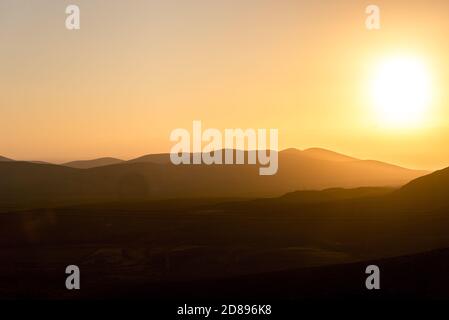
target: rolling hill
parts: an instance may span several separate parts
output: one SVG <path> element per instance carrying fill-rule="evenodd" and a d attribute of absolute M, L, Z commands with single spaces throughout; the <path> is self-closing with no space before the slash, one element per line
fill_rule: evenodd
<path fill-rule="evenodd" d="M 444 207 L 449 205 L 449 167 L 416 179 L 410 182 L 395 192 L 395 196 L 399 201 L 407 203 L 409 206 L 413 206 L 419 208 L 427 208 Z"/>
<path fill-rule="evenodd" d="M 302 154 L 308 157 L 316 159 L 334 161 L 351 161 L 360 160 L 355 158 L 348 156 L 322 148 L 310 148 L 303 151 L 302 150 Z M 297 152 L 300 150 L 294 149 L 290 149 L 291 152 Z"/>
<path fill-rule="evenodd" d="M 104 166 L 116 164 L 124 162 L 124 160 L 108 157 L 103 157 L 105 158 L 101 158 L 90 160 L 81 160 L 69 162 L 62 164 L 64 166 L 74 168 L 82 169 L 86 169 Z"/>
<path fill-rule="evenodd" d="M 5 162 L 14 161 L 14 160 L 1 156 L 0 157 L 0 162 Z"/>
<path fill-rule="evenodd" d="M 126 199 L 155 199 L 209 197 L 275 197 L 297 190 L 319 190 L 329 188 L 353 188 L 365 186 L 382 187 L 398 187 L 427 173 L 408 169 L 380 162 L 355 159 L 324 150 L 300 151 L 293 148 L 279 152 L 279 170 L 275 176 L 259 176 L 259 165 L 174 165 L 164 161 L 170 156 L 166 154 L 149 156 L 131 161 L 85 169 L 72 168 L 65 166 L 24 162 L 0 162 L 0 203 L 5 204 L 38 202 L 47 205 L 54 203 L 76 203 L 88 201 L 118 201 Z M 80 166 L 89 166 L 93 163 L 84 163 Z"/>
<path fill-rule="evenodd" d="M 136 297 L 189 295 L 193 296 L 216 290 L 225 296 L 251 297 L 264 278 L 268 284 L 260 296 L 293 298 L 367 293 L 359 289 L 365 278 L 364 269 L 368 262 L 382 267 L 382 286 L 390 289 L 382 292 L 387 296 L 419 295 L 423 289 L 431 286 L 435 297 L 446 296 L 443 285 L 448 281 L 440 267 L 449 251 L 436 249 L 449 247 L 447 208 L 415 210 L 396 205 L 393 200 L 400 198 L 406 203 L 412 203 L 418 194 L 445 193 L 449 185 L 447 169 L 416 179 L 399 189 L 379 187 L 361 187 L 353 189 L 334 188 L 317 191 L 304 190 L 287 193 L 279 198 L 225 201 L 221 199 L 178 199 L 186 196 L 239 195 L 249 191 L 274 194 L 296 185 L 290 180 L 301 179 L 306 169 L 317 168 L 313 174 L 324 184 L 320 170 L 345 170 L 346 175 L 364 167 L 366 172 L 388 175 L 414 172 L 377 161 L 349 160 L 329 161 L 308 157 L 300 150 L 287 150 L 280 153 L 279 176 L 260 177 L 256 166 L 177 166 L 146 162 L 130 162 L 82 170 L 62 166 L 24 162 L 0 162 L 0 198 L 3 205 L 7 198 L 26 205 L 43 206 L 0 215 L 5 247 L 2 251 L 2 261 L 8 262 L 1 267 L 2 290 L 22 295 L 59 296 L 67 294 L 54 272 L 55 266 L 63 270 L 65 259 L 77 262 L 96 283 L 85 291 L 93 297 L 104 297 L 109 292 L 118 297 L 132 294 Z M 89 204 L 80 204 L 91 201 L 116 201 L 125 199 L 130 201 Z M 70 203 L 77 205 L 49 208 L 49 206 Z M 426 198 L 427 204 L 436 202 L 434 197 Z M 174 198 L 161 201 L 147 201 L 147 199 Z M 407 286 L 413 278 L 418 285 Z M 18 279 L 22 279 L 24 286 L 17 286 Z M 323 281 L 319 287 L 312 284 L 317 281 Z"/>

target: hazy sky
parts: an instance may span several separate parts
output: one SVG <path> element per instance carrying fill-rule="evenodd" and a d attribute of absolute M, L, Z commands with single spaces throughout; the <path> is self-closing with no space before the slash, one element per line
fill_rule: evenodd
<path fill-rule="evenodd" d="M 411 167 L 433 169 L 449 166 L 449 107 L 448 103 L 449 67 L 449 1 L 372 1 L 381 8 L 381 31 L 368 31 L 365 27 L 367 1 L 191 0 L 164 1 L 86 0 L 61 1 L 41 0 L 0 0 L 0 155 L 17 159 L 61 161 L 109 156 L 127 159 L 154 152 L 169 152 L 173 143 L 168 140 L 171 130 L 181 127 L 191 128 L 193 120 L 202 120 L 204 127 L 229 128 L 279 128 L 279 148 L 323 147 L 361 158 L 377 159 Z M 373 69 L 377 62 L 393 54 L 418 55 L 428 66 L 432 79 L 434 96 L 422 124 L 415 128 L 386 128 L 374 117 L 366 91 Z M 65 28 L 65 7 L 70 4 L 78 4 L 81 11 L 81 30 L 71 32 Z"/>

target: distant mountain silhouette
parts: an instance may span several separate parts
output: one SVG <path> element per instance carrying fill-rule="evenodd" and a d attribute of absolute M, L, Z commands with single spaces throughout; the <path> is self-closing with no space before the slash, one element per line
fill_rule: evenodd
<path fill-rule="evenodd" d="M 153 199 L 211 197 L 277 197 L 289 192 L 300 190 L 318 190 L 330 188 L 353 188 L 365 186 L 383 187 L 400 186 L 427 173 L 423 171 L 412 170 L 376 161 L 359 160 L 325 151 L 301 151 L 292 148 L 279 152 L 279 170 L 275 176 L 259 176 L 259 165 L 174 165 L 167 161 L 169 154 L 150 155 L 130 161 L 80 170 L 80 169 L 48 164 L 39 164 L 27 162 L 0 162 L 0 203 L 41 203 L 45 205 L 61 203 L 77 203 L 87 201 L 118 201 L 126 199 Z M 100 164 L 95 161 L 88 166 Z"/>
<path fill-rule="evenodd" d="M 171 163 L 170 160 L 170 154 L 164 153 L 160 154 L 150 154 L 139 157 L 128 161 L 129 163 L 144 162 L 148 162 L 160 164 L 167 164 Z"/>
<path fill-rule="evenodd" d="M 13 161 L 14 161 L 14 160 L 1 156 L 0 157 L 0 162 Z"/>
<path fill-rule="evenodd" d="M 288 172 L 294 175 L 289 177 L 292 185 L 299 187 L 287 190 L 286 192 L 297 190 L 312 189 L 320 189 L 336 187 L 351 188 L 362 186 L 400 186 L 418 177 L 429 173 L 422 170 L 411 170 L 394 165 L 374 160 L 362 160 L 321 148 L 312 148 L 302 151 L 298 149 L 291 148 L 279 152 L 280 170 L 276 176 L 286 178 L 284 174 Z M 170 154 L 150 154 L 128 161 L 128 163 L 142 163 L 171 164 L 170 159 Z M 268 177 L 264 178 L 278 181 L 279 179 Z M 248 152 L 245 152 L 245 160 L 248 156 Z M 340 169 L 343 171 L 338 172 L 334 169 Z"/>
<path fill-rule="evenodd" d="M 16 161 L 16 160 L 0 156 L 0 162 L 7 162 Z M 33 161 L 27 160 L 26 162 L 34 163 L 39 164 L 49 164 L 49 162 L 41 161 Z"/>
<path fill-rule="evenodd" d="M 103 166 L 121 163 L 125 161 L 120 159 L 109 157 L 102 157 L 104 158 L 100 158 L 91 160 L 81 160 L 69 162 L 62 164 L 64 166 L 68 167 L 81 169 L 85 169 Z"/>
<path fill-rule="evenodd" d="M 336 161 L 351 161 L 360 160 L 355 158 L 348 156 L 335 152 L 326 149 L 318 148 L 311 148 L 304 150 L 302 153 L 307 156 L 311 158 L 323 160 Z"/>

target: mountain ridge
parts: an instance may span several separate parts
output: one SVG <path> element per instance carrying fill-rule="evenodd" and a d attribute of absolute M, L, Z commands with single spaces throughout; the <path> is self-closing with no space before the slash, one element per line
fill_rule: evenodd
<path fill-rule="evenodd" d="M 395 197 L 400 201 L 406 201 L 409 206 L 414 206 L 418 208 L 426 208 L 441 207 L 449 205 L 449 167 L 448 167 L 424 176 L 416 178 L 403 186 L 395 192 Z"/>
<path fill-rule="evenodd" d="M 15 160 L 6 157 L 0 156 L 0 162 L 6 162 L 13 161 Z"/>
<path fill-rule="evenodd" d="M 299 150 L 279 151 L 279 168 L 277 174 L 272 176 L 259 176 L 259 165 L 174 165 L 169 161 L 169 154 L 158 154 L 152 157 L 131 161 L 127 161 L 101 166 L 81 169 L 52 164 L 40 164 L 28 162 L 0 162 L 0 204 L 17 203 L 38 203 L 45 205 L 91 202 L 103 202 L 141 199 L 146 200 L 182 198 L 218 198 L 235 197 L 248 198 L 279 197 L 289 192 L 301 190 L 321 190 L 331 188 L 384 187 L 398 187 L 428 172 L 412 170 L 384 163 L 371 162 L 363 160 L 335 161 L 323 159 L 308 156 Z"/>
<path fill-rule="evenodd" d="M 121 163 L 126 161 L 117 158 L 109 157 L 100 157 L 102 158 L 98 158 L 89 160 L 80 160 L 72 161 L 61 164 L 63 166 L 75 168 L 80 169 L 87 169 L 97 167 L 104 166 Z"/>

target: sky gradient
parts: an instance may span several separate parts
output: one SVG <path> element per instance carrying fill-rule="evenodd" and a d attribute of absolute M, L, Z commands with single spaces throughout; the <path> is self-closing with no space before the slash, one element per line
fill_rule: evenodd
<path fill-rule="evenodd" d="M 368 31 L 365 27 L 367 1 L 277 1 L 271 0 L 221 1 L 200 0 L 138 1 L 102 1 L 0 0 L 0 155 L 16 159 L 58 162 L 109 156 L 127 159 L 149 153 L 168 152 L 173 144 L 168 137 L 174 128 L 191 128 L 193 120 L 201 120 L 205 128 L 279 128 L 279 148 L 324 147 L 360 158 L 381 160 L 414 168 L 437 169 L 449 166 L 449 108 L 448 103 L 449 69 L 449 1 L 375 1 L 381 10 L 381 31 Z M 393 54 L 418 55 L 429 66 L 435 95 L 420 127 L 402 129 L 386 128 L 374 118 L 366 92 L 370 76 L 377 62 Z M 65 28 L 65 7 L 70 4 L 78 4 L 81 11 L 81 30 L 71 32 Z"/>

